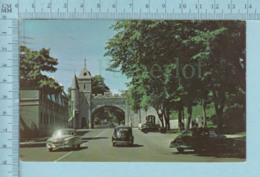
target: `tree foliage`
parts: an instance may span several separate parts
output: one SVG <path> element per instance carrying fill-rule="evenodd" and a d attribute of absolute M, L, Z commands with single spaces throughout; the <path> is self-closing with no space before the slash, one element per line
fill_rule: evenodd
<path fill-rule="evenodd" d="M 44 48 L 39 51 L 34 50 L 30 50 L 30 49 L 23 45 L 21 46 L 20 47 L 20 86 L 22 89 L 25 88 L 33 88 L 42 90 L 45 93 L 53 94 L 58 93 L 62 90 L 59 84 L 52 78 L 48 77 L 41 72 L 49 72 L 53 73 L 58 69 L 54 66 L 58 65 L 58 59 L 56 59 L 50 56 L 50 49 L 46 49 Z"/>
<path fill-rule="evenodd" d="M 188 113 L 188 120 L 190 121 L 192 114 L 191 109 L 193 105 L 209 102 L 214 102 L 219 127 L 221 128 L 222 124 L 222 113 L 225 105 L 240 94 L 243 98 L 245 94 L 245 64 L 246 60 L 245 55 L 245 22 L 237 21 L 142 21 L 125 20 L 121 21 L 117 21 L 111 28 L 117 32 L 107 43 L 105 56 L 112 56 L 110 69 L 120 69 L 121 72 L 131 79 L 128 97 L 128 101 L 134 109 L 145 108 L 152 106 L 157 110 L 160 120 L 165 122 L 167 128 L 169 128 L 169 120 L 170 112 L 174 110 L 181 110 L 186 106 Z M 242 100 L 239 104 L 244 106 L 245 102 Z"/>
<path fill-rule="evenodd" d="M 104 79 L 104 77 L 100 75 L 96 75 L 90 79 L 92 79 L 92 93 L 95 94 L 104 94 L 104 92 L 108 92 L 109 91 L 109 87 L 105 84 Z"/>
<path fill-rule="evenodd" d="M 104 120 L 112 122 L 118 122 L 116 123 L 121 124 L 124 120 L 124 113 L 121 109 L 114 107 L 105 107 L 101 108 L 92 115 L 93 120 L 96 124 L 100 123 L 100 121 Z"/>

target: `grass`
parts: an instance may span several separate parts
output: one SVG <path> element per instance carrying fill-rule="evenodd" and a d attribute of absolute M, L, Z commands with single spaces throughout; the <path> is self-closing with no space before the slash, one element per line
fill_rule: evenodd
<path fill-rule="evenodd" d="M 198 104 L 198 105 L 192 107 L 192 119 L 195 119 L 197 117 L 203 117 L 202 107 L 203 106 Z M 212 103 L 210 104 L 208 104 L 206 108 L 206 113 L 207 117 L 211 117 L 211 116 L 215 115 L 215 111 L 214 104 Z M 170 116 L 170 120 L 177 120 L 178 118 L 178 111 L 173 111 Z M 184 118 L 187 118 L 187 108 L 184 108 Z"/>
<path fill-rule="evenodd" d="M 234 135 L 246 136 L 246 132 L 245 131 L 243 132 L 235 133 Z"/>
<path fill-rule="evenodd" d="M 179 130 L 173 129 L 169 129 L 171 130 L 166 130 L 166 133 L 169 134 L 174 134 L 181 133 L 177 131 Z"/>

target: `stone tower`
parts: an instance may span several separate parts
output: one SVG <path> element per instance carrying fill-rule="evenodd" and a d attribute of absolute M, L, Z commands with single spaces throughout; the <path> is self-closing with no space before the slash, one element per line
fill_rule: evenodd
<path fill-rule="evenodd" d="M 81 98 L 82 102 L 85 103 L 84 106 L 83 111 L 86 117 L 86 123 L 90 124 L 85 126 L 90 128 L 92 127 L 91 114 L 90 110 L 91 106 L 91 100 L 92 92 L 91 85 L 92 87 L 91 78 L 91 73 L 87 70 L 86 63 L 86 59 L 84 59 L 84 67 L 80 74 L 78 78 L 79 91 L 85 95 L 82 95 L 81 97 L 85 96 L 83 97 L 86 99 Z"/>
<path fill-rule="evenodd" d="M 71 97 L 73 114 L 71 120 L 72 118 L 72 127 L 75 128 L 90 128 L 92 123 L 91 118 L 91 114 L 90 110 L 91 106 L 91 97 L 92 93 L 91 88 L 91 75 L 86 66 L 86 60 L 85 58 L 84 67 L 79 76 L 74 75 L 74 78 L 71 89 Z"/>

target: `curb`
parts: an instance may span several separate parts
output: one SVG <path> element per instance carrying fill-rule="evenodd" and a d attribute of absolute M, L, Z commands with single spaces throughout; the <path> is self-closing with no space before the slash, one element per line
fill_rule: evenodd
<path fill-rule="evenodd" d="M 20 143 L 20 147 L 45 147 L 46 145 L 46 141 L 42 142 L 22 142 Z"/>

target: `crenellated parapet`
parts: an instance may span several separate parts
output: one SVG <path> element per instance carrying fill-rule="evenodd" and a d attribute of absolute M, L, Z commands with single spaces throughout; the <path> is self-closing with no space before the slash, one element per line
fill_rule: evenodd
<path fill-rule="evenodd" d="M 114 94 L 111 92 L 106 92 L 103 94 L 92 94 L 92 99 L 107 99 L 105 98 L 110 99 L 117 98 L 121 98 L 125 99 L 127 97 L 125 95 L 115 94 Z"/>

